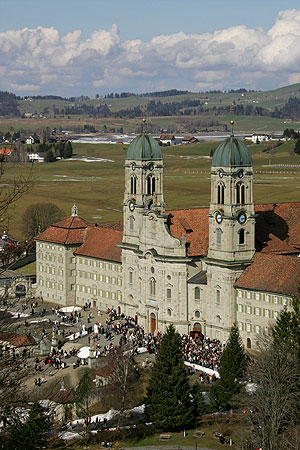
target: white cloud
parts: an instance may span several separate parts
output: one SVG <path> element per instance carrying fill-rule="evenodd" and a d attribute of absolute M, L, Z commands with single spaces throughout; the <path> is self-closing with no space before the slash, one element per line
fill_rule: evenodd
<path fill-rule="evenodd" d="M 125 91 L 142 92 L 146 90 L 165 89 L 176 87 L 194 90 L 205 89 L 221 89 L 242 87 L 255 88 L 271 88 L 300 79 L 300 10 L 286 10 L 279 13 L 273 26 L 267 31 L 260 29 L 250 29 L 243 25 L 232 27 L 212 33 L 196 34 L 179 33 L 154 37 L 148 42 L 137 40 L 121 42 L 117 25 L 113 25 L 110 30 L 95 30 L 88 38 L 84 39 L 80 30 L 75 30 L 63 36 L 54 28 L 43 28 L 15 30 L 0 33 L 0 88 L 26 94 L 30 91 L 64 95 L 95 94 L 98 88 L 100 92 Z"/>

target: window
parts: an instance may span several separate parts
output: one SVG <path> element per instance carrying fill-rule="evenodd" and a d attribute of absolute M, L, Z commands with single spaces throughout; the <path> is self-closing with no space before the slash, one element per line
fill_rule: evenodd
<path fill-rule="evenodd" d="M 245 202 L 245 185 L 241 184 L 238 184 L 236 187 L 236 203 L 239 204 L 244 204 Z"/>
<path fill-rule="evenodd" d="M 220 294 L 220 289 L 217 289 L 216 292 L 216 303 L 219 304 L 220 304 L 220 296 L 221 292 Z"/>
<path fill-rule="evenodd" d="M 243 305 L 239 304 L 238 306 L 238 310 L 239 312 L 243 312 Z"/>
<path fill-rule="evenodd" d="M 242 292 L 240 289 L 238 292 L 238 297 L 242 297 Z"/>
<path fill-rule="evenodd" d="M 248 323 L 247 322 L 246 327 L 247 332 L 251 332 L 251 325 L 252 324 Z"/>
<path fill-rule="evenodd" d="M 284 297 L 283 296 L 282 303 L 285 307 L 287 304 L 287 299 Z"/>
<path fill-rule="evenodd" d="M 265 300 L 267 302 L 271 301 L 270 300 L 270 296 L 268 295 L 266 295 Z"/>
<path fill-rule="evenodd" d="M 239 235 L 239 243 L 240 245 L 245 243 L 245 231 L 246 230 L 242 229 L 241 230 L 240 229 L 238 233 Z"/>
<path fill-rule="evenodd" d="M 261 294 L 257 293 L 255 295 L 256 300 L 260 300 L 260 295 Z"/>
<path fill-rule="evenodd" d="M 147 194 L 154 194 L 155 192 L 155 177 L 153 176 L 149 176 L 147 179 Z"/>
<path fill-rule="evenodd" d="M 267 327 L 266 326 L 264 331 L 266 336 L 270 335 L 269 334 L 269 328 Z"/>
<path fill-rule="evenodd" d="M 261 333 L 260 332 L 260 326 L 256 325 L 255 328 L 256 335 L 257 334 Z"/>
<path fill-rule="evenodd" d="M 255 309 L 255 313 L 258 317 L 260 314 L 260 308 L 256 307 Z"/>
<path fill-rule="evenodd" d="M 133 282 L 133 272 L 131 271 L 129 271 L 129 284 L 132 284 Z"/>
<path fill-rule="evenodd" d="M 274 296 L 274 304 L 278 304 L 278 297 L 276 296 Z"/>
<path fill-rule="evenodd" d="M 265 311 L 265 317 L 269 318 L 270 316 L 270 312 L 267 308 Z"/>
<path fill-rule="evenodd" d="M 239 322 L 238 325 L 239 331 L 242 331 L 243 329 L 243 327 L 242 322 Z"/>
<path fill-rule="evenodd" d="M 170 300 L 172 296 L 172 290 L 169 288 L 167 288 L 167 299 Z"/>
<path fill-rule="evenodd" d="M 247 314 L 251 314 L 251 306 L 247 305 L 246 310 Z"/>
<path fill-rule="evenodd" d="M 131 194 L 136 194 L 136 192 L 137 180 L 135 176 L 131 176 L 130 183 L 130 190 Z"/>
<path fill-rule="evenodd" d="M 278 312 L 276 311 L 274 311 L 273 315 L 274 319 L 277 319 L 278 315 Z"/>
<path fill-rule="evenodd" d="M 75 289 L 75 284 L 71 284 L 71 285 L 70 287 L 73 292 Z"/>
<path fill-rule="evenodd" d="M 134 222 L 135 220 L 133 216 L 130 216 L 129 221 L 130 231 L 133 232 L 134 230 Z"/>
<path fill-rule="evenodd" d="M 247 299 L 251 299 L 251 293 L 249 292 L 247 292 Z"/>
<path fill-rule="evenodd" d="M 216 231 L 216 239 L 217 245 L 221 245 L 222 241 L 222 233 L 221 229 L 218 228 Z"/>
<path fill-rule="evenodd" d="M 198 287 L 196 287 L 194 293 L 194 298 L 197 300 L 201 299 L 200 298 L 200 288 Z"/>
<path fill-rule="evenodd" d="M 224 204 L 224 191 L 225 189 L 223 184 L 218 184 L 218 188 L 217 186 L 218 192 L 218 204 Z"/>
<path fill-rule="evenodd" d="M 200 311 L 196 310 L 195 313 L 195 318 L 200 318 Z"/>
<path fill-rule="evenodd" d="M 156 295 L 156 282 L 154 278 L 151 278 L 150 281 L 150 295 Z"/>

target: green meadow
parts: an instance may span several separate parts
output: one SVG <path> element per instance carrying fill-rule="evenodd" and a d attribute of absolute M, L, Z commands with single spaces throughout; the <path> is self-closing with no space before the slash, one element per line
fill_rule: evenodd
<path fill-rule="evenodd" d="M 66 217 L 70 215 L 72 205 L 76 201 L 80 216 L 92 222 L 113 221 L 122 221 L 122 204 L 124 188 L 124 161 L 127 147 L 120 144 L 74 144 L 75 157 L 101 158 L 105 161 L 86 162 L 78 159 L 59 161 L 52 163 L 36 163 L 33 168 L 34 187 L 18 201 L 10 211 L 9 232 L 16 238 L 20 239 L 24 238 L 21 230 L 22 216 L 29 205 L 41 202 L 53 202 L 62 209 Z M 190 208 L 208 205 L 210 200 L 210 152 L 217 147 L 218 142 L 209 142 L 195 145 L 167 147 L 163 147 L 164 166 L 164 191 L 168 209 L 185 208 Z M 255 172 L 264 172 L 255 174 L 254 197 L 256 203 L 292 201 L 300 201 L 300 169 L 271 167 L 278 164 L 300 164 L 300 156 L 290 156 L 289 152 L 294 143 L 288 142 L 268 152 L 264 151 L 269 149 L 269 144 L 261 145 L 247 144 L 253 156 Z M 12 185 L 14 179 L 29 172 L 30 165 L 12 164 L 7 165 L 1 181 L 3 193 L 6 185 Z"/>

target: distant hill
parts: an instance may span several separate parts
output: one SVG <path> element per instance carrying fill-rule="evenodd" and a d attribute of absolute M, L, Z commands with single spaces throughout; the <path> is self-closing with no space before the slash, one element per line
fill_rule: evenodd
<path fill-rule="evenodd" d="M 51 95 L 26 97 L 22 98 L 18 97 L 14 94 L 0 91 L 0 115 L 14 117 L 45 117 L 49 118 L 71 116 L 86 116 L 102 118 L 114 118 L 131 119 L 144 116 L 152 117 L 181 116 L 212 116 L 216 117 L 233 114 L 237 116 L 261 116 L 277 118 L 300 118 L 300 90 L 300 83 L 268 91 L 248 91 L 243 88 L 224 92 L 218 91 L 200 92 L 196 93 L 174 89 L 140 94 L 128 93 L 113 93 L 93 99 L 83 96 L 68 98 Z"/>

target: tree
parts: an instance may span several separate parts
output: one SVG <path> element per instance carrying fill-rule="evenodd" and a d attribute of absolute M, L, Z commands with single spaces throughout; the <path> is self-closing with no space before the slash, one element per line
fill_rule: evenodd
<path fill-rule="evenodd" d="M 63 157 L 64 159 L 71 158 L 73 153 L 73 150 L 72 145 L 70 141 L 69 140 L 66 144 L 65 142 L 63 153 Z"/>
<path fill-rule="evenodd" d="M 185 429 L 191 426 L 194 420 L 193 407 L 191 400 L 189 383 L 182 356 L 180 335 L 175 331 L 174 325 L 170 325 L 167 329 L 161 340 L 157 358 L 153 366 L 152 373 L 147 391 L 147 396 L 145 402 L 145 409 L 146 417 L 159 429 L 172 431 Z"/>
<path fill-rule="evenodd" d="M 298 138 L 295 144 L 294 151 L 295 154 L 300 154 L 300 141 Z"/>
<path fill-rule="evenodd" d="M 104 390 L 105 395 L 109 396 L 111 400 L 111 404 L 116 410 L 120 411 L 118 425 L 119 426 L 121 418 L 122 418 L 125 410 L 135 405 L 133 402 L 136 398 L 137 389 L 136 382 L 139 374 L 136 367 L 132 351 L 132 349 L 124 347 L 114 347 L 109 353 L 106 358 L 106 364 L 110 371 L 107 382 L 107 385 Z"/>
<path fill-rule="evenodd" d="M 7 428 L 2 436 L 2 443 L 0 440 L 0 448 L 4 450 L 14 449 L 15 450 L 37 450 L 48 447 L 48 440 L 46 439 L 45 432 L 49 429 L 50 425 L 49 419 L 45 414 L 43 409 L 36 401 L 30 411 L 27 420 L 20 418 L 20 416 L 16 416 L 12 424 Z"/>
<path fill-rule="evenodd" d="M 89 374 L 87 370 L 85 370 L 80 380 L 75 392 L 75 399 L 76 411 L 78 416 L 84 418 L 87 429 L 88 430 L 91 402 L 92 399 L 93 381 Z"/>
<path fill-rule="evenodd" d="M 33 204 L 27 208 L 22 218 L 22 228 L 24 233 L 27 237 L 31 238 L 42 232 L 52 224 L 60 220 L 63 213 L 61 209 L 54 204 L 50 203 L 37 203 Z"/>
<path fill-rule="evenodd" d="M 44 160 L 46 163 L 50 163 L 55 161 L 56 159 L 56 157 L 54 155 L 52 150 L 48 150 L 44 158 Z"/>
<path fill-rule="evenodd" d="M 243 343 L 238 330 L 237 324 L 234 324 L 232 328 L 227 342 L 221 357 L 219 370 L 220 378 L 212 387 L 210 394 L 210 402 L 212 406 L 218 409 L 227 410 L 232 408 L 234 401 L 233 397 L 241 392 L 242 387 L 242 383 L 246 368 L 246 361 Z"/>
<path fill-rule="evenodd" d="M 250 395 L 248 394 L 245 399 L 244 407 L 247 412 L 247 418 L 251 426 L 251 432 L 247 433 L 248 427 L 244 427 L 245 432 L 243 441 L 241 447 L 243 449 L 262 448 L 265 450 L 272 450 L 276 449 L 285 450 L 296 450 L 300 448 L 300 441 L 296 427 L 299 423 L 299 410 L 300 392 L 298 356 L 295 348 L 285 343 L 276 344 L 271 339 L 264 341 L 259 353 L 249 367 L 249 376 L 255 385 Z"/>
<path fill-rule="evenodd" d="M 281 311 L 272 330 L 272 334 L 274 345 L 279 346 L 277 345 L 286 344 L 292 347 L 295 347 L 298 353 L 299 357 L 299 366 L 300 364 L 300 285 L 298 288 L 298 295 L 295 295 L 292 300 L 292 310 L 288 311 L 286 307 Z"/>

